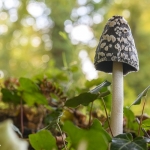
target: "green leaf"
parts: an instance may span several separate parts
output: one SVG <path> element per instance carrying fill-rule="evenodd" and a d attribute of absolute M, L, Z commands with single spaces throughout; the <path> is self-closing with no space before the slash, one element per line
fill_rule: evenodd
<path fill-rule="evenodd" d="M 20 86 L 19 91 L 20 89 L 22 93 L 22 97 L 25 102 L 30 106 L 31 106 L 36 103 L 37 104 L 42 104 L 47 105 L 48 103 L 46 97 L 40 93 L 38 86 L 31 80 L 27 78 L 23 78 L 23 77 L 19 79 Z"/>
<path fill-rule="evenodd" d="M 136 137 L 138 138 L 133 139 L 132 135 L 129 133 L 125 133 L 127 134 L 121 134 L 117 136 L 112 139 L 112 143 L 110 149 L 111 150 L 134 150 L 132 149 L 137 150 L 147 150 L 147 145 L 145 139 L 141 137 Z"/>
<path fill-rule="evenodd" d="M 16 104 L 20 104 L 21 97 L 19 95 L 18 97 L 17 91 L 12 91 L 4 88 L 1 90 L 3 97 L 2 95 L 2 99 L 4 102 L 8 102 Z"/>
<path fill-rule="evenodd" d="M 34 92 L 37 91 L 35 92 L 39 91 L 38 86 L 31 80 L 30 79 L 21 77 L 19 80 L 20 88 L 18 88 L 22 91 L 30 92 Z"/>
<path fill-rule="evenodd" d="M 72 146 L 74 149 L 78 149 L 81 145 L 85 147 L 82 147 L 82 149 L 91 150 L 98 150 L 96 149 L 100 148 L 100 150 L 106 150 L 108 148 L 109 142 L 111 139 L 111 138 L 107 132 L 103 129 L 100 123 L 97 119 L 95 119 L 92 125 L 89 130 L 87 130 L 79 128 L 72 123 L 73 122 L 66 121 L 63 127 L 63 129 L 68 135 L 71 141 L 72 145 Z"/>
<path fill-rule="evenodd" d="M 57 150 L 56 141 L 54 137 L 52 135 L 48 130 L 41 130 L 41 131 L 35 134 L 30 134 L 29 136 L 29 140 L 32 146 L 35 150 Z"/>
<path fill-rule="evenodd" d="M 125 117 L 129 120 L 128 121 L 132 123 L 133 119 L 134 121 L 135 119 L 134 113 L 127 107 L 124 107 L 124 113 Z"/>
<path fill-rule="evenodd" d="M 46 116 L 44 122 L 45 120 L 45 124 L 54 124 L 58 123 L 60 118 L 62 115 L 62 110 L 57 109 L 57 110 L 54 111 Z"/>
<path fill-rule="evenodd" d="M 92 90 L 88 92 L 82 93 L 79 95 L 66 101 L 65 106 L 72 107 L 76 107 L 81 104 L 85 106 L 86 106 L 91 102 L 92 102 L 98 98 L 99 96 L 99 98 L 104 97 L 110 94 L 110 90 L 109 92 L 108 90 L 99 94 L 98 94 L 101 89 L 110 85 L 111 83 L 107 81 L 105 81 Z"/>
<path fill-rule="evenodd" d="M 111 85 L 111 83 L 107 81 L 105 81 L 103 82 L 95 88 L 94 89 L 90 91 L 90 93 L 95 94 L 96 94 L 103 88 Z"/>
<path fill-rule="evenodd" d="M 110 91 L 106 90 L 108 91 L 100 93 L 98 97 L 100 98 L 108 96 L 110 93 Z"/>
<path fill-rule="evenodd" d="M 126 119 L 126 125 L 125 129 L 126 129 L 129 130 L 127 129 L 134 131 L 132 132 L 136 132 L 138 130 L 139 126 L 135 120 L 135 116 L 131 109 L 127 107 L 124 107 L 124 116 Z"/>
<path fill-rule="evenodd" d="M 146 130 L 149 130 L 150 128 L 150 119 L 145 119 L 147 120 L 142 121 L 142 128 Z"/>
<path fill-rule="evenodd" d="M 69 68 L 69 70 L 73 73 L 78 71 L 79 70 L 77 65 L 71 65 Z"/>
<path fill-rule="evenodd" d="M 58 128 L 59 124 L 60 118 L 62 115 L 62 110 L 58 109 L 54 111 L 46 116 L 45 120 L 44 118 L 45 125 L 47 125 L 47 126 L 43 128 L 49 130 L 53 132 L 57 130 L 55 129 L 60 129 Z"/>
<path fill-rule="evenodd" d="M 23 92 L 22 95 L 23 100 L 30 106 L 31 106 L 36 103 L 36 104 L 40 104 L 47 105 L 48 103 L 47 98 L 46 100 L 45 96 L 40 93 L 36 92 L 33 93 L 29 92 Z"/>
<path fill-rule="evenodd" d="M 146 96 L 149 89 L 150 89 L 150 84 L 143 92 L 139 94 L 137 98 L 129 107 L 129 108 L 133 105 L 137 105 L 141 103 L 141 101 L 142 97 Z"/>
<path fill-rule="evenodd" d="M 65 106 L 72 107 L 76 107 L 81 104 L 85 106 L 86 106 L 91 102 L 92 102 L 97 99 L 98 95 L 99 94 L 92 94 L 88 92 L 84 92 L 86 93 L 83 93 L 77 96 L 66 101 Z"/>
<path fill-rule="evenodd" d="M 85 83 L 85 85 L 87 88 L 91 88 L 91 87 L 99 85 L 99 83 L 102 83 L 103 81 L 103 79 L 101 78 L 96 78 L 98 79 L 89 80 L 91 81 L 87 80 Z"/>

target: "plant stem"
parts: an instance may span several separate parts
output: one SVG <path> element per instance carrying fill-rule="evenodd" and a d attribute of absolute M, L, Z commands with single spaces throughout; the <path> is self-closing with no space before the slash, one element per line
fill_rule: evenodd
<path fill-rule="evenodd" d="M 140 118 L 140 122 L 138 130 L 138 136 L 140 136 L 140 132 L 142 124 L 143 116 L 145 106 L 146 102 L 146 98 L 144 96 L 144 102 L 142 110 L 142 113 Z"/>
<path fill-rule="evenodd" d="M 113 134 L 111 128 L 109 119 L 108 114 L 107 112 L 105 103 L 103 97 L 101 98 L 104 106 L 105 112 L 107 118 L 108 124 L 110 131 L 110 132 L 113 138 Z"/>
<path fill-rule="evenodd" d="M 112 87 L 113 85 L 112 90 L 112 100 L 111 117 L 111 127 L 113 135 L 115 136 L 119 134 L 122 134 L 123 132 L 123 68 L 122 63 L 118 62 L 113 62 L 113 71 L 112 78 L 113 76 Z"/>
<path fill-rule="evenodd" d="M 63 134 L 61 129 L 58 123 L 56 123 L 61 134 L 62 140 L 63 141 L 65 150 L 67 150 L 67 149 L 64 138 L 63 139 Z"/>
<path fill-rule="evenodd" d="M 88 126 L 90 129 L 92 115 L 93 101 L 91 104 L 89 116 L 89 121 Z"/>

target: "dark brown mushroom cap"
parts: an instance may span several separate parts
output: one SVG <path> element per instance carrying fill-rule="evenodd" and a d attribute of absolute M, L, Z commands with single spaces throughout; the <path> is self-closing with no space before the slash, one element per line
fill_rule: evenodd
<path fill-rule="evenodd" d="M 123 63 L 123 74 L 125 75 L 129 73 L 129 72 L 138 71 L 139 69 L 139 64 L 137 52 L 131 30 L 126 20 L 121 16 L 112 16 L 114 17 L 110 18 L 105 26 L 104 30 L 100 39 L 98 46 L 96 50 L 95 59 L 94 65 L 95 65 L 96 70 L 102 71 L 108 73 L 112 73 L 112 69 L 113 63 L 114 61 Z"/>

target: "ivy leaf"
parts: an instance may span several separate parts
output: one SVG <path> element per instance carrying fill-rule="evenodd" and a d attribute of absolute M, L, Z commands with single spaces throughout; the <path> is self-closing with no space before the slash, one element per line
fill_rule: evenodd
<path fill-rule="evenodd" d="M 52 135 L 48 130 L 42 130 L 37 133 L 35 134 L 30 134 L 29 136 L 29 140 L 32 146 L 35 150 L 57 150 L 56 141 L 54 137 Z"/>
<path fill-rule="evenodd" d="M 99 94 L 98 94 L 101 89 L 110 85 L 111 83 L 107 81 L 105 81 L 92 90 L 88 92 L 82 93 L 79 95 L 66 101 L 65 106 L 72 107 L 76 107 L 81 104 L 85 106 L 86 106 L 91 102 L 92 102 L 98 98 L 99 96 L 99 98 L 104 97 L 110 94 L 110 90 L 109 92 L 108 90 Z"/>
<path fill-rule="evenodd" d="M 72 107 L 76 107 L 81 104 L 85 106 L 86 106 L 91 102 L 92 102 L 97 99 L 98 95 L 99 94 L 92 94 L 88 92 L 84 92 L 86 93 L 82 93 L 79 95 L 66 101 L 65 106 Z"/>
<path fill-rule="evenodd" d="M 72 148 L 77 149 L 82 145 L 83 146 L 82 149 L 91 150 L 97 150 L 98 148 L 98 147 L 102 150 L 106 150 L 108 148 L 109 142 L 111 139 L 110 135 L 104 130 L 100 123 L 97 119 L 95 119 L 92 125 L 89 130 L 87 130 L 79 128 L 72 123 L 73 122 L 66 121 L 63 127 L 63 130 L 68 134 L 69 138 L 71 141 Z"/>
<path fill-rule="evenodd" d="M 121 134 L 117 136 L 112 139 L 112 143 L 110 149 L 111 150 L 133 150 L 131 149 L 140 150 L 147 150 L 147 146 L 146 141 L 143 137 L 138 137 L 134 139 L 133 140 L 132 134 L 128 133 L 124 134 Z"/>
<path fill-rule="evenodd" d="M 111 85 L 111 83 L 107 81 L 105 81 L 103 82 L 95 88 L 89 92 L 93 94 L 98 94 L 99 91 L 103 88 Z"/>
<path fill-rule="evenodd" d="M 137 98 L 129 107 L 129 108 L 133 105 L 137 105 L 141 103 L 141 101 L 142 97 L 146 96 L 149 89 L 150 89 L 150 84 L 143 92 L 139 94 Z"/>

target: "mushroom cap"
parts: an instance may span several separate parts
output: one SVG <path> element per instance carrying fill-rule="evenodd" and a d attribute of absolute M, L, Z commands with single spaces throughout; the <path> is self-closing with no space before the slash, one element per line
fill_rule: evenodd
<path fill-rule="evenodd" d="M 94 63 L 96 70 L 102 71 L 108 73 L 112 73 L 113 63 L 114 61 L 123 63 L 123 75 L 125 75 L 129 73 L 129 72 L 138 71 L 139 69 L 139 64 L 137 52 L 131 30 L 126 20 L 121 16 L 113 16 L 113 17 L 109 19 L 100 38 L 100 40 L 96 50 L 95 58 Z"/>

